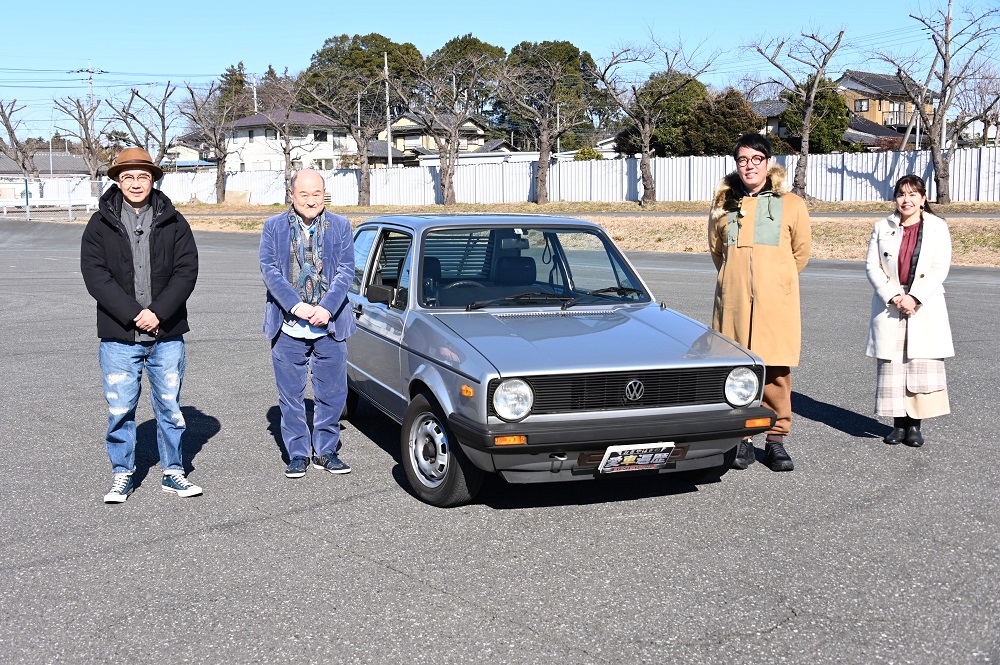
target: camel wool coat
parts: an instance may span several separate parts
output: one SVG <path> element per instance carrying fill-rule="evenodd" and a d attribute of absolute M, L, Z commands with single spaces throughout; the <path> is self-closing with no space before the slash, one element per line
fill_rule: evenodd
<path fill-rule="evenodd" d="M 907 322 L 906 354 L 911 358 L 942 359 L 955 355 L 943 284 L 949 272 L 951 260 L 951 238 L 946 221 L 924 211 L 916 267 L 909 293 L 921 304 Z M 904 293 L 899 277 L 898 257 L 903 235 L 897 212 L 875 224 L 868 247 L 866 262 L 866 275 L 874 290 L 872 302 L 871 320 L 866 354 L 871 357 L 898 362 L 903 360 L 898 344 L 900 311 L 889 302 L 896 296 Z"/>
<path fill-rule="evenodd" d="M 761 357 L 767 365 L 793 367 L 799 364 L 801 347 L 801 327 L 799 275 L 809 261 L 811 242 L 810 220 L 804 201 L 787 190 L 784 169 L 774 165 L 769 169 L 765 188 L 756 196 L 748 196 L 736 171 L 727 175 L 717 188 L 709 221 L 708 240 L 712 259 L 718 271 L 713 318 L 713 328 L 743 345 Z"/>

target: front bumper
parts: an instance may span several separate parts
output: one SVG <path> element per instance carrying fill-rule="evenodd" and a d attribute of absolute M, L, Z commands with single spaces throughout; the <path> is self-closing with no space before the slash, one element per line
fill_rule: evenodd
<path fill-rule="evenodd" d="M 510 483 L 552 482 L 591 479 L 601 476 L 597 468 L 604 451 L 611 445 L 657 442 L 673 442 L 679 455 L 664 468 L 648 473 L 673 473 L 718 467 L 724 463 L 725 455 L 743 438 L 765 431 L 774 425 L 775 414 L 764 406 L 726 411 L 647 416 L 615 417 L 581 422 L 511 423 L 488 425 L 472 422 L 455 414 L 449 416 L 449 426 L 468 457 L 478 468 L 497 473 Z M 527 435 L 528 443 L 524 445 L 492 446 L 495 435 Z M 767 418 L 768 426 L 745 428 L 745 421 L 757 418 Z"/>
<path fill-rule="evenodd" d="M 493 425 L 474 422 L 457 414 L 450 414 L 448 423 L 453 433 L 465 447 L 494 455 L 587 451 L 620 444 L 666 441 L 683 444 L 715 440 L 737 440 L 766 431 L 774 424 L 775 414 L 768 408 L 762 406 L 737 409 L 686 414 L 660 414 L 652 416 L 633 416 L 570 422 L 566 421 L 537 423 L 502 423 Z M 527 445 L 493 446 L 494 437 L 505 435 L 527 435 Z M 749 428 L 744 426 L 747 419 L 768 418 L 769 425 Z"/>

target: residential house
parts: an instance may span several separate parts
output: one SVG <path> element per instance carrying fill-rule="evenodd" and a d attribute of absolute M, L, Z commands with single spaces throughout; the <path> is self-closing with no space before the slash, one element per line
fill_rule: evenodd
<path fill-rule="evenodd" d="M 524 162 L 538 161 L 539 152 L 525 152 L 519 151 L 507 139 L 492 139 L 487 141 L 481 146 L 471 151 L 460 151 L 457 156 L 457 164 L 474 164 Z M 420 155 L 417 162 L 421 166 L 440 166 L 440 153 L 435 150 L 428 154 Z M 558 159 L 559 155 L 555 153 L 550 153 L 552 159 Z"/>
<path fill-rule="evenodd" d="M 902 137 L 901 133 L 892 128 L 872 121 L 860 114 L 850 112 L 850 119 L 848 128 L 844 134 L 844 143 L 863 146 L 870 151 L 894 151 L 899 150 Z"/>
<path fill-rule="evenodd" d="M 844 99 L 852 113 L 872 122 L 902 132 L 913 117 L 916 107 L 909 100 L 904 84 L 894 75 L 846 70 L 837 83 L 837 91 Z M 933 93 L 928 93 L 929 97 L 925 109 L 929 112 L 933 109 Z M 916 82 L 909 79 L 910 86 L 921 87 Z"/>
<path fill-rule="evenodd" d="M 90 172 L 84 159 L 79 156 L 62 153 L 52 153 L 47 152 L 37 152 L 34 156 L 34 162 L 39 171 L 40 177 L 77 175 L 89 178 Z M 0 176 L 5 179 L 23 177 L 21 170 L 16 162 L 4 155 L 0 155 Z M 103 166 L 99 171 L 103 174 Z"/>
<path fill-rule="evenodd" d="M 438 155 L 438 150 L 433 131 L 429 131 L 426 125 L 416 113 L 406 112 L 396 118 L 391 125 L 391 145 L 404 154 L 403 165 L 414 166 L 420 163 L 420 156 Z M 477 152 L 486 144 L 487 123 L 475 118 L 471 118 L 463 122 L 459 130 L 459 154 Z M 381 132 L 378 137 L 383 143 L 386 139 L 386 132 Z M 439 124 L 435 124 L 435 128 L 445 129 Z M 450 122 L 450 116 L 443 119 Z"/>
<path fill-rule="evenodd" d="M 357 145 L 344 127 L 316 114 L 292 111 L 272 110 L 235 121 L 231 126 L 231 133 L 227 139 L 228 153 L 225 164 L 226 171 L 284 170 L 285 166 L 284 145 L 281 128 L 286 127 L 291 140 L 291 160 L 293 169 L 310 168 L 325 170 L 340 168 L 342 157 L 356 154 Z"/>
<path fill-rule="evenodd" d="M 217 162 L 212 151 L 208 146 L 201 132 L 191 132 L 178 137 L 170 142 L 160 163 L 165 172 L 192 171 L 196 172 L 216 168 Z"/>
<path fill-rule="evenodd" d="M 370 167 L 379 168 L 383 168 L 388 166 L 388 158 L 389 150 L 391 150 L 393 165 L 402 165 L 405 155 L 400 151 L 395 148 L 388 148 L 386 141 L 372 140 L 368 142 L 368 158 Z"/>
<path fill-rule="evenodd" d="M 787 128 L 780 120 L 780 116 L 787 107 L 787 102 L 782 100 L 762 100 L 758 101 L 750 102 L 751 108 L 755 114 L 764 119 L 764 124 L 760 129 L 761 134 L 778 136 L 783 139 L 788 138 L 790 134 Z"/>

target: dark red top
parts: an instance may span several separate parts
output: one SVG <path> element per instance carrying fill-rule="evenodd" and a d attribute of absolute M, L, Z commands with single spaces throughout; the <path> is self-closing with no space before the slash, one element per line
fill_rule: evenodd
<path fill-rule="evenodd" d="M 911 265 L 914 252 L 916 248 L 918 233 L 922 219 L 916 223 L 911 225 L 902 227 L 903 235 L 898 257 L 898 271 L 900 284 L 905 285 L 909 283 Z"/>

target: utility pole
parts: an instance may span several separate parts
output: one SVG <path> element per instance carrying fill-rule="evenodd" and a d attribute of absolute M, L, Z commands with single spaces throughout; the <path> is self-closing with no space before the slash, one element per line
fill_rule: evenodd
<path fill-rule="evenodd" d="M 255 73 L 250 76 L 252 76 L 252 80 L 251 84 L 252 88 L 254 109 L 254 114 L 258 113 L 258 108 L 257 85 L 257 76 Z"/>
<path fill-rule="evenodd" d="M 386 141 L 387 151 L 387 168 L 392 168 L 392 145 L 391 126 L 390 103 L 389 83 L 388 78 L 387 52 L 383 52 L 384 60 L 384 72 L 386 92 L 386 117 L 387 137 Z M 367 145 L 363 147 L 359 146 L 360 149 L 367 149 Z"/>
<path fill-rule="evenodd" d="M 947 16 L 945 24 L 945 38 L 944 43 L 948 45 L 948 50 L 950 51 L 951 38 L 952 18 L 953 0 L 948 1 Z M 947 117 L 942 113 L 941 134 L 941 145 L 944 159 L 948 161 L 947 148 L 948 150 L 947 135 Z M 946 60 L 944 63 L 944 71 L 947 71 L 950 63 Z M 942 104 L 944 101 L 944 96 L 942 91 Z M 957 135 L 955 139 L 957 142 Z"/>
<path fill-rule="evenodd" d="M 92 67 L 92 63 L 88 59 L 88 67 L 85 69 L 74 70 L 68 73 L 84 73 L 88 74 L 88 81 L 89 89 L 88 104 L 93 105 L 94 96 L 93 93 L 93 78 L 94 74 L 101 74 L 108 73 L 104 70 L 96 70 Z"/>

